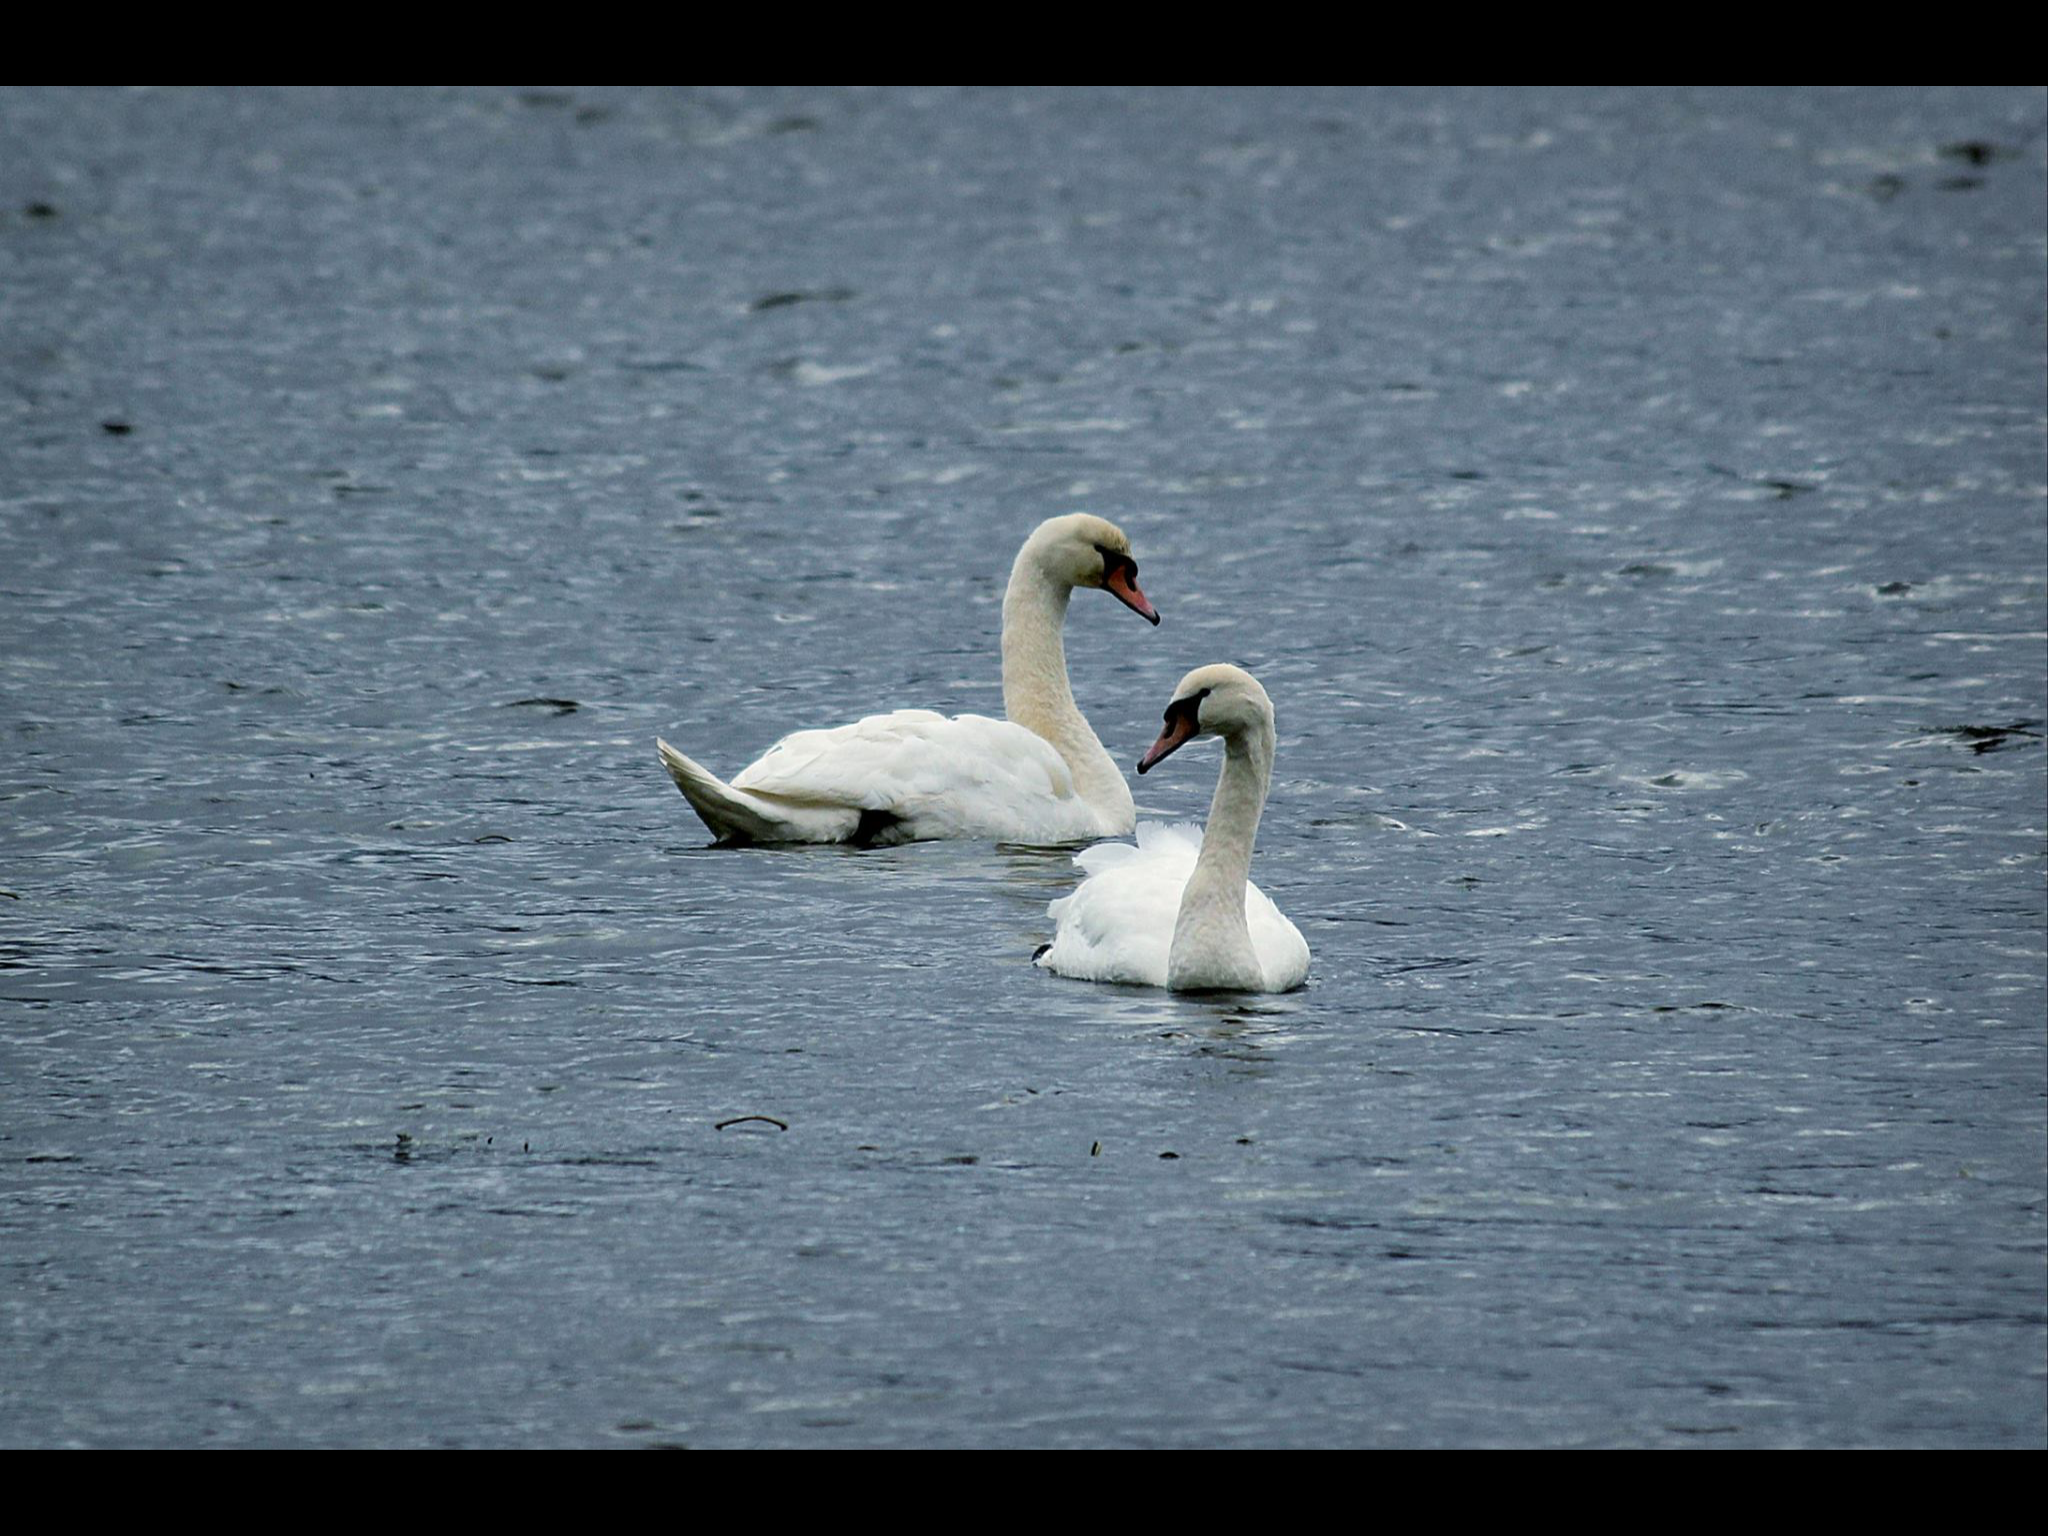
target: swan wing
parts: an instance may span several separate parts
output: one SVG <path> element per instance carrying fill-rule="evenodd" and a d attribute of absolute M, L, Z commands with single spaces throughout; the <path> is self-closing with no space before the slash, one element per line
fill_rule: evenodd
<path fill-rule="evenodd" d="M 1246 910 L 1249 935 L 1264 976 L 1266 990 L 1276 992 L 1290 991 L 1306 980 L 1310 958 L 1309 946 L 1299 930 L 1255 883 L 1247 882 Z"/>
<path fill-rule="evenodd" d="M 1082 851 L 1074 861 L 1088 876 L 1073 893 L 1048 904 L 1056 926 L 1054 939 L 1037 963 L 1060 974 L 1089 981 L 1167 986 L 1170 951 L 1182 896 L 1200 853 L 1203 829 L 1197 824 L 1148 822 L 1138 825 L 1135 842 L 1102 842 Z M 1290 991 L 1307 979 L 1309 947 L 1297 928 L 1256 884 L 1247 882 L 1246 923 L 1267 991 Z"/>
<path fill-rule="evenodd" d="M 795 804 L 830 804 L 874 814 L 892 824 L 892 840 L 971 836 L 1030 841 L 1068 841 L 1093 835 L 1095 815 L 1077 795 L 1071 770 L 1050 744 L 1021 725 L 977 715 L 944 716 L 928 710 L 898 710 L 831 729 L 800 731 L 785 737 L 732 780 L 733 787 Z"/>
<path fill-rule="evenodd" d="M 1088 876 L 1074 892 L 1049 904 L 1048 912 L 1055 922 L 1055 938 L 1037 963 L 1062 975 L 1090 981 L 1165 986 L 1172 937 L 1182 894 L 1200 849 L 1200 828 L 1187 824 L 1140 823 L 1135 842 L 1100 842 L 1079 854 L 1074 861 Z"/>

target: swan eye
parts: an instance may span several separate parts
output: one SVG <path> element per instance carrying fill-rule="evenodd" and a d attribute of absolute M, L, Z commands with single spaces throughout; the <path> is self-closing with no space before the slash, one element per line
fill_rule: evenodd
<path fill-rule="evenodd" d="M 1166 724 L 1172 725 L 1178 717 L 1185 719 L 1190 729 L 1198 731 L 1200 723 L 1200 704 L 1213 691 L 1206 688 L 1186 698 L 1174 700 L 1167 708 L 1163 717 Z"/>
<path fill-rule="evenodd" d="M 1128 580 L 1135 584 L 1138 571 L 1137 563 L 1131 556 L 1113 551 L 1104 546 L 1096 545 L 1096 550 L 1103 560 L 1103 575 L 1106 582 L 1121 570 Z"/>

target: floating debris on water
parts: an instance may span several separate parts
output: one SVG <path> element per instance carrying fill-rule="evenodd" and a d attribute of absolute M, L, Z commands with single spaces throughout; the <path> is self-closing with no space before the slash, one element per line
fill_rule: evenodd
<path fill-rule="evenodd" d="M 715 1124 L 714 1129 L 720 1131 L 732 1126 L 756 1122 L 769 1124 L 782 1131 L 787 1131 L 789 1127 L 788 1123 L 775 1117 L 761 1114 L 750 1114 L 732 1118 Z"/>

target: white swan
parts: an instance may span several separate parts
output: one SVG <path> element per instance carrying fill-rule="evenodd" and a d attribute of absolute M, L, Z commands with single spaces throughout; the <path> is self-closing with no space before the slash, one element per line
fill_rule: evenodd
<path fill-rule="evenodd" d="M 1271 700 L 1258 682 L 1237 666 L 1213 665 L 1188 673 L 1175 690 L 1160 737 L 1137 765 L 1141 775 L 1197 735 L 1220 735 L 1226 752 L 1206 828 L 1144 822 L 1136 831 L 1136 845 L 1110 842 L 1086 849 L 1075 861 L 1089 876 L 1072 894 L 1049 904 L 1056 936 L 1037 956 L 1035 963 L 1071 978 L 1192 990 L 1290 991 L 1304 983 L 1310 962 L 1309 947 L 1299 931 L 1249 879 L 1248 871 L 1274 758 L 1275 726 Z"/>
<path fill-rule="evenodd" d="M 724 841 L 897 843 L 938 838 L 977 838 L 1036 843 L 1074 842 L 1126 833 L 1136 815 L 1127 783 L 1074 703 L 1061 634 L 1074 587 L 1104 588 L 1156 626 L 1160 618 L 1137 584 L 1137 569 L 1126 534 L 1099 516 L 1073 514 L 1047 520 L 1034 530 L 1015 559 L 1003 604 L 1002 663 L 1005 721 L 969 714 L 948 718 L 928 710 L 898 710 L 834 729 L 802 731 L 786 736 L 726 784 L 665 741 L 656 744 L 671 777 L 710 830 Z"/>

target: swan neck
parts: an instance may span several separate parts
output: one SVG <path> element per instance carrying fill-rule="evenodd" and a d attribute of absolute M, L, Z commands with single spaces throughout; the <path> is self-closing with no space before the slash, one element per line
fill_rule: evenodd
<path fill-rule="evenodd" d="M 1029 548 L 1019 554 L 1003 602 L 1002 673 L 1005 711 L 1010 720 L 1046 734 L 1035 721 L 1078 713 L 1069 685 L 1062 635 L 1072 589 L 1049 579 L 1028 560 Z"/>
<path fill-rule="evenodd" d="M 1225 757 L 1196 865 L 1183 891 L 1169 952 L 1167 986 L 1177 989 L 1259 990 L 1264 986 L 1263 968 L 1251 940 L 1246 902 L 1252 852 L 1273 761 L 1273 733 L 1269 726 L 1225 737 Z"/>
<path fill-rule="evenodd" d="M 1226 737 L 1223 764 L 1211 805 L 1201 851 L 1187 893 L 1212 893 L 1219 899 L 1234 895 L 1233 909 L 1241 913 L 1257 831 L 1268 790 L 1274 754 L 1274 736 L 1269 726 Z"/>
<path fill-rule="evenodd" d="M 1049 742 L 1067 764 L 1084 799 L 1105 810 L 1111 830 L 1126 830 L 1135 816 L 1127 784 L 1076 704 L 1071 691 L 1062 634 L 1073 587 L 1045 573 L 1028 544 L 1017 556 L 1003 604 L 1002 667 L 1004 707 L 1007 718 Z"/>

